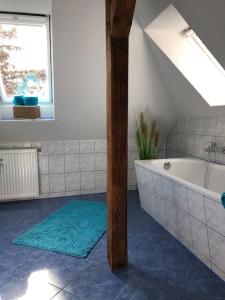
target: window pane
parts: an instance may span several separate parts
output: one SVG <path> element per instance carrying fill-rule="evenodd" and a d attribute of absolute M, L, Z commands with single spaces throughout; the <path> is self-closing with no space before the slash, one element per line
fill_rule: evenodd
<path fill-rule="evenodd" d="M 39 96 L 39 102 L 42 103 L 51 101 L 50 84 L 48 36 L 47 24 L 17 24 L 9 23 L 5 24 L 0 22 L 0 72 L 1 78 L 0 82 L 2 95 L 4 102 L 12 102 L 13 96 L 16 95 Z"/>

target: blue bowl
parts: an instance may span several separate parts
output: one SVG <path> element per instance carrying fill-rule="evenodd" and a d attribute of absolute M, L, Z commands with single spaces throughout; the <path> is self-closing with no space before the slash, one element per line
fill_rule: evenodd
<path fill-rule="evenodd" d="M 37 106 L 38 104 L 38 97 L 32 96 L 26 96 L 28 97 L 24 97 L 24 102 L 25 106 Z"/>
<path fill-rule="evenodd" d="M 13 101 L 14 105 L 20 106 L 24 106 L 24 96 L 20 95 L 22 96 L 14 96 L 14 97 Z"/>

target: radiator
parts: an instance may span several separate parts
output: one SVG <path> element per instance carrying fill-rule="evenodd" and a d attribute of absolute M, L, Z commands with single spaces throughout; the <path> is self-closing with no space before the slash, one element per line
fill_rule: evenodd
<path fill-rule="evenodd" d="M 37 149 L 23 149 L 21 150 L 0 150 L 0 201 L 12 200 L 19 199 L 24 199 L 37 197 L 39 195 L 38 172 L 37 153 Z"/>

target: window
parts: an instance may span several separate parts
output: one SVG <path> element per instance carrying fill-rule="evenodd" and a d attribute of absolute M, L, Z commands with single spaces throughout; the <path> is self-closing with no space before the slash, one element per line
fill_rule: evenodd
<path fill-rule="evenodd" d="M 29 15 L 7 14 L 0 14 L 0 95 L 2 104 L 11 104 L 12 100 L 15 95 L 38 96 L 40 104 L 48 104 L 52 103 L 51 65 L 50 36 L 50 28 L 49 17 Z"/>
<path fill-rule="evenodd" d="M 170 5 L 153 20 L 145 30 L 149 36 L 167 56 L 182 74 L 188 80 L 209 106 L 225 106 L 225 71 L 206 46 L 197 35 L 190 27 L 190 26 L 172 4 Z"/>
<path fill-rule="evenodd" d="M 200 56 L 205 58 L 206 61 L 207 59 L 207 64 L 210 64 L 213 69 L 217 72 L 219 71 L 221 74 L 221 75 L 225 77 L 225 71 L 223 68 L 211 53 L 200 39 L 193 30 L 189 27 L 186 29 L 185 29 L 183 33 L 185 37 L 192 47 L 198 52 Z"/>

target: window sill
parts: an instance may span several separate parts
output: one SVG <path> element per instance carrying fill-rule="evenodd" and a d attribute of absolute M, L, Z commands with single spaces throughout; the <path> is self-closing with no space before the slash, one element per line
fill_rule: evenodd
<path fill-rule="evenodd" d="M 14 121 L 19 122 L 32 122 L 36 121 L 34 122 L 38 121 L 40 122 L 45 121 L 53 121 L 56 119 L 53 117 L 43 117 L 35 119 L 18 119 L 11 117 L 12 118 L 8 117 L 0 117 L 0 122 L 16 122 Z"/>
<path fill-rule="evenodd" d="M 30 121 L 32 122 L 53 121 L 55 120 L 54 111 L 54 105 L 42 105 L 40 106 L 41 112 L 41 117 L 36 119 L 20 119 L 14 118 L 13 113 L 13 106 L 11 105 L 1 105 L 0 110 L 0 122 L 25 122 Z"/>

